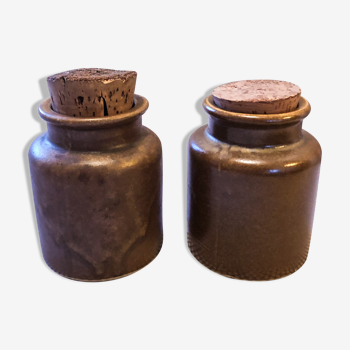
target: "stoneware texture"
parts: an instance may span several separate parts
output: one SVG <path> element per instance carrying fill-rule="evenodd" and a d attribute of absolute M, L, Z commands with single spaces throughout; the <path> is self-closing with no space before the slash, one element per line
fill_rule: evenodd
<path fill-rule="evenodd" d="M 127 111 L 119 114 L 90 118 L 72 117 L 52 111 L 52 100 L 46 100 L 39 106 L 39 114 L 47 123 L 48 131 L 37 138 L 33 143 L 29 151 L 29 158 L 36 213 L 43 256 L 50 268 L 64 277 L 84 281 L 103 281 L 126 276 L 144 267 L 156 257 L 162 245 L 162 153 L 160 140 L 152 131 L 142 125 L 142 116 L 148 108 L 148 101 L 143 97 L 135 95 L 133 99 L 134 105 Z"/>
<path fill-rule="evenodd" d="M 188 174 L 188 242 L 191 252 L 203 265 L 216 272 L 228 277 L 249 280 L 270 280 L 287 276 L 300 268 L 307 258 L 311 235 L 321 158 L 321 148 L 316 139 L 302 128 L 302 120 L 310 113 L 310 105 L 302 96 L 295 111 L 278 114 L 262 114 L 238 113 L 221 109 L 213 102 L 213 96 L 208 96 L 202 105 L 209 115 L 209 124 L 201 127 L 192 134 L 189 141 Z"/>

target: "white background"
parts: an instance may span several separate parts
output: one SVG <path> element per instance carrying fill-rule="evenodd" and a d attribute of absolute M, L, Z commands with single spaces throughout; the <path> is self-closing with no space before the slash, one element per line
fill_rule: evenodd
<path fill-rule="evenodd" d="M 1 325 L 0 348 L 5 349 L 287 349 L 349 349 L 350 290 L 349 169 L 349 14 L 346 1 L 204 1 L 9 1 L 2 4 L 1 15 L 1 218 Z M 45 77 L 62 71 L 86 67 L 134 70 L 138 73 L 136 92 L 150 100 L 150 106 L 143 119 L 145 125 L 157 133 L 163 143 L 164 165 L 164 245 L 158 257 L 144 269 L 126 278 L 102 283 L 83 283 L 61 278 L 46 266 L 41 255 L 28 170 L 27 153 L 30 143 L 47 128 L 37 113 L 39 102 L 49 97 Z M 303 96 L 312 104 L 312 110 L 303 127 L 318 139 L 323 149 L 323 158 L 312 240 L 308 260 L 300 270 L 291 276 L 271 282 L 248 282 L 225 278 L 206 269 L 191 256 L 185 239 L 186 143 L 191 132 L 208 121 L 201 107 L 202 99 L 220 84 L 243 79 L 274 79 L 290 81 L 301 87 Z"/>

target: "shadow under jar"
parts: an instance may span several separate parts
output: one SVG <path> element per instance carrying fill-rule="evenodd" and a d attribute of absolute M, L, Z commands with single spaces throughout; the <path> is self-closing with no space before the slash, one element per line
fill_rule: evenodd
<path fill-rule="evenodd" d="M 209 116 L 209 125 L 201 127 L 192 134 L 189 141 L 188 174 L 188 245 L 195 258 L 208 268 L 227 277 L 249 280 L 270 280 L 287 276 L 300 268 L 307 258 L 311 235 L 321 158 L 321 148 L 316 139 L 302 128 L 302 120 L 310 113 L 310 104 L 301 96 L 298 105 L 293 111 L 276 114 L 258 114 L 227 111 L 216 106 L 212 95 L 206 98 L 203 105 Z"/>
<path fill-rule="evenodd" d="M 143 97 L 134 94 L 132 108 L 117 115 L 94 118 L 77 118 L 57 113 L 51 109 L 51 99 L 44 101 L 39 108 L 39 114 L 47 123 L 48 131 L 37 138 L 33 143 L 29 151 L 29 157 L 33 191 L 41 245 L 44 258 L 49 267 L 64 277 L 85 281 L 100 281 L 114 279 L 128 275 L 142 268 L 154 259 L 160 251 L 162 243 L 162 152 L 160 140 L 152 131 L 142 125 L 142 116 L 148 108 L 148 101 Z"/>

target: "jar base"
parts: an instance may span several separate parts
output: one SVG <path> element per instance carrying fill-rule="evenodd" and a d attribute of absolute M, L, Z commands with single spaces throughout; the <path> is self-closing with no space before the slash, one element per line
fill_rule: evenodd
<path fill-rule="evenodd" d="M 49 265 L 45 259 L 44 260 L 47 266 L 54 272 L 62 277 L 72 280 L 82 282 L 105 282 L 120 279 L 126 277 L 135 273 L 141 270 L 155 260 L 155 259 L 159 254 L 162 247 L 162 242 L 157 253 L 150 261 L 140 268 L 128 273 L 121 275 L 108 278 L 104 279 L 88 280 L 90 279 L 81 279 L 68 276 L 64 275 L 59 272 L 55 270 Z"/>
<path fill-rule="evenodd" d="M 255 281 L 257 282 L 262 281 L 270 281 L 280 279 L 291 275 L 297 271 L 303 266 L 307 259 L 307 255 L 300 263 L 297 267 L 293 268 L 290 269 L 289 272 L 280 274 L 265 278 L 247 278 L 243 276 L 231 274 L 232 275 L 223 273 L 212 267 L 206 262 L 201 257 L 201 256 L 196 248 L 195 244 L 192 243 L 190 238 L 188 238 L 188 246 L 191 253 L 197 261 L 210 270 L 218 274 L 228 278 L 247 281 Z"/>

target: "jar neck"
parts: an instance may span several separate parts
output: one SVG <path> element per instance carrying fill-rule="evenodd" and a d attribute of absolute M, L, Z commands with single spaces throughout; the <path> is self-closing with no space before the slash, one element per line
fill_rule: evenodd
<path fill-rule="evenodd" d="M 208 131 L 209 134 L 218 140 L 230 144 L 252 148 L 260 148 L 277 146 L 290 144 L 300 141 L 302 134 L 302 121 L 295 122 L 290 124 L 274 125 L 254 125 L 228 122 L 228 121 L 209 116 Z"/>
<path fill-rule="evenodd" d="M 48 123 L 48 140 L 54 144 L 65 149 L 81 151 L 99 151 L 111 149 L 126 144 L 134 142 L 141 136 L 142 130 L 142 116 L 148 108 L 148 101 L 143 97 L 138 95 L 134 95 L 134 103 L 132 108 L 126 112 L 112 116 L 93 118 L 77 118 L 60 114 L 52 110 L 51 105 L 51 100 L 48 99 L 42 102 L 39 107 L 39 114 Z"/>
<path fill-rule="evenodd" d="M 222 109 L 215 105 L 211 94 L 203 101 L 203 107 L 209 115 L 209 121 L 207 130 L 208 134 L 220 141 L 230 144 L 253 148 L 261 148 L 278 146 L 291 144 L 299 141 L 302 137 L 302 121 L 311 111 L 310 105 L 306 99 L 300 97 L 298 107 L 294 110 L 289 112 L 276 114 L 248 114 L 237 112 L 233 112 Z"/>
<path fill-rule="evenodd" d="M 142 117 L 140 117 L 122 125 L 119 124 L 113 125 L 107 128 L 97 129 L 73 129 L 48 123 L 48 133 L 47 133 L 49 141 L 58 146 L 65 149 L 80 151 L 101 151 L 115 148 L 124 144 L 132 143 L 140 137 L 142 126 Z"/>

